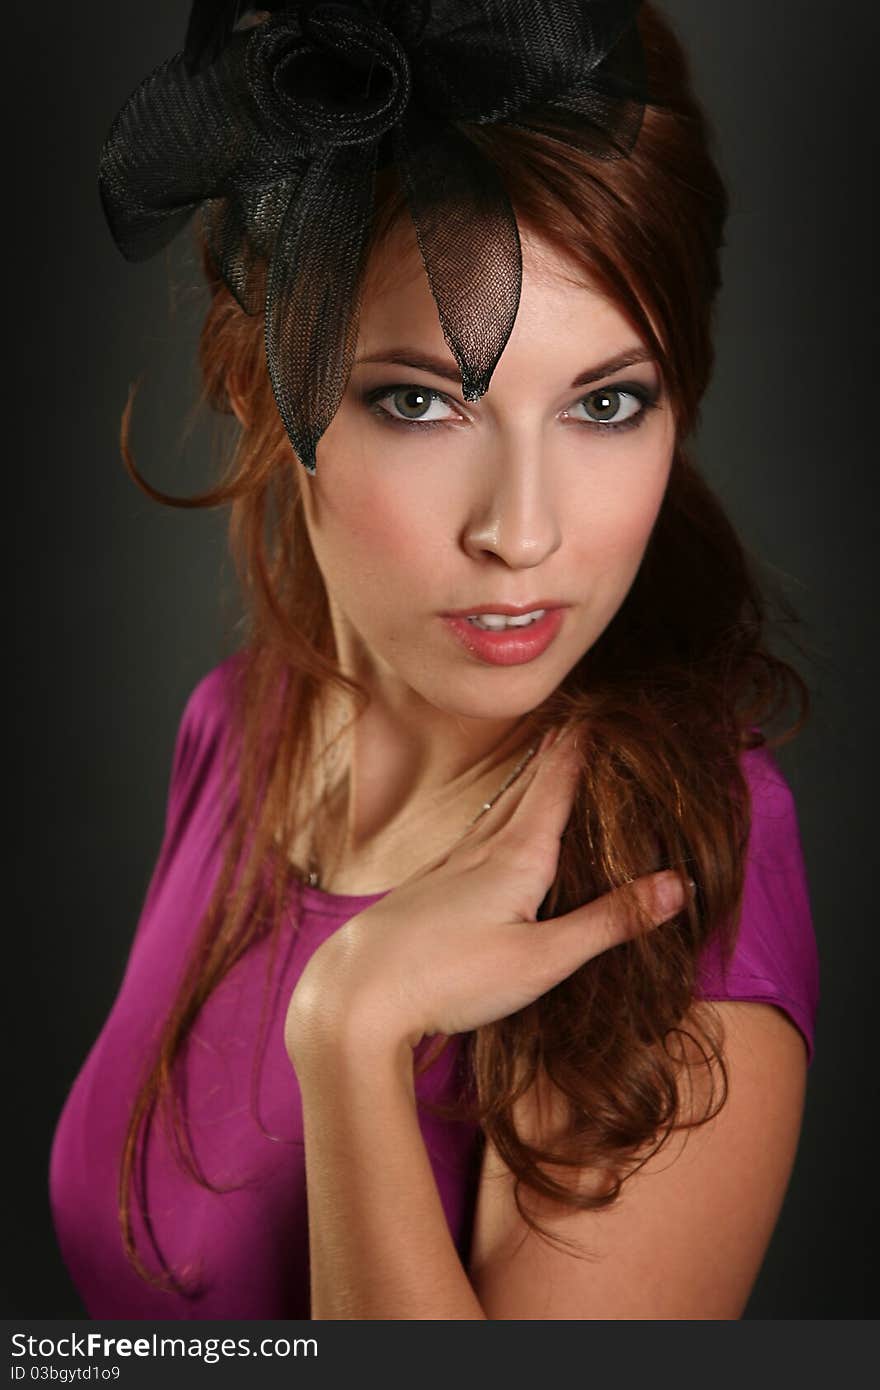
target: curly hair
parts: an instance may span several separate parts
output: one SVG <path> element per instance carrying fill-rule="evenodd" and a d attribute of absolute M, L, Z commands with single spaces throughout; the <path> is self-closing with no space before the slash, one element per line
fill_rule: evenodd
<path fill-rule="evenodd" d="M 665 18 L 647 4 L 639 16 L 651 96 L 636 147 L 628 158 L 603 160 L 577 146 L 577 132 L 551 111 L 533 113 L 527 126 L 459 127 L 499 169 L 519 220 L 556 248 L 615 305 L 655 353 L 674 410 L 677 440 L 667 491 L 638 574 L 614 619 L 535 715 L 542 729 L 576 720 L 583 729 L 580 778 L 553 885 L 540 915 L 556 915 L 661 867 L 679 868 L 695 879 L 698 894 L 674 920 L 600 954 L 531 1005 L 466 1037 L 470 1081 L 454 1111 L 475 1120 L 515 1176 L 516 1203 L 527 1223 L 549 1239 L 523 1200 L 528 1193 L 565 1206 L 592 1210 L 615 1202 L 625 1181 L 679 1129 L 706 1122 L 726 1102 L 727 1082 L 720 1022 L 710 1009 L 694 1011 L 697 962 L 710 937 L 717 936 L 728 960 L 736 941 L 751 811 L 741 757 L 796 700 L 799 717 L 770 740 L 774 746 L 792 738 L 806 720 L 810 697 L 801 675 L 768 648 L 769 596 L 723 508 L 685 451 L 713 365 L 712 331 L 728 198 L 680 43 Z M 180 1162 L 204 1185 L 188 1140 L 173 1064 L 209 992 L 258 938 L 278 932 L 293 867 L 290 855 L 304 811 L 289 789 L 308 787 L 317 767 L 315 718 L 331 685 L 362 711 L 369 697 L 338 667 L 326 593 L 304 522 L 296 460 L 281 426 L 266 368 L 261 318 L 246 315 L 218 276 L 202 229 L 199 243 L 211 298 L 199 341 L 204 401 L 228 415 L 233 395 L 248 407 L 233 456 L 219 485 L 196 498 L 174 499 L 152 487 L 137 471 L 128 444 L 131 400 L 122 419 L 122 451 L 131 475 L 150 496 L 171 505 L 230 506 L 230 541 L 246 600 L 249 625 L 234 700 L 236 798 L 218 883 L 131 1114 L 120 1170 L 120 1223 L 127 1254 L 145 1280 L 181 1288 L 174 1271 L 150 1274 L 137 1251 L 131 1217 L 139 1156 L 154 1113 L 164 1111 Z M 379 179 L 371 251 L 378 252 L 407 212 L 401 188 L 388 172 Z M 517 1104 L 533 1084 L 553 1095 L 553 1129 L 528 1134 L 517 1121 Z M 602 1179 L 588 1191 L 572 1177 L 586 1171 Z M 701 1078 L 704 1110 L 691 1104 Z"/>

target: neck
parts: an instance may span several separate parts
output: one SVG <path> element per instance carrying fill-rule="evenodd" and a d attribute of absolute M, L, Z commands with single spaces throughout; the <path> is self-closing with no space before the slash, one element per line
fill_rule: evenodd
<path fill-rule="evenodd" d="M 328 800 L 326 824 L 313 853 L 322 887 L 348 892 L 373 892 L 389 888 L 456 843 L 485 802 L 494 800 L 508 775 L 516 768 L 530 744 L 533 727 L 528 717 L 500 720 L 467 719 L 432 707 L 413 692 L 374 690 L 369 707 L 346 732 L 339 745 L 334 791 Z M 345 720 L 338 709 L 336 719 L 327 716 L 326 737 Z"/>
<path fill-rule="evenodd" d="M 407 719 L 405 711 L 374 702 L 352 731 L 347 827 L 349 843 L 355 847 L 387 828 L 392 822 L 429 806 L 442 816 L 445 810 L 459 816 L 471 806 L 476 811 L 485 783 L 500 783 L 509 763 L 516 763 L 529 736 L 524 720 L 466 720 L 424 708 L 424 704 Z"/>

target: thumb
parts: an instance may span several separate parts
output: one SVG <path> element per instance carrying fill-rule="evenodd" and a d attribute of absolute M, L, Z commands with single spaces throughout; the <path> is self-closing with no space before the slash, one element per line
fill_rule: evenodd
<path fill-rule="evenodd" d="M 555 972 L 554 983 L 558 983 L 581 965 L 605 951 L 673 918 L 682 910 L 688 900 L 690 881 L 673 869 L 647 875 L 606 893 L 593 901 L 558 917 L 538 923 L 535 929 L 542 931 L 541 951 L 549 969 Z"/>
<path fill-rule="evenodd" d="M 528 756 L 528 764 L 507 795 L 499 798 L 492 811 L 476 823 L 470 837 L 471 844 L 498 836 L 526 834 L 537 825 L 546 833 L 560 838 L 570 816 L 580 768 L 580 758 L 576 751 L 576 733 L 571 728 L 561 731 L 551 729 Z"/>

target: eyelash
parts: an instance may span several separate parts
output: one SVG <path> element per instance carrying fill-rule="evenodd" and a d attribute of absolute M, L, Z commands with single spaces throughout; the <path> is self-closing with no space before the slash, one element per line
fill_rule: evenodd
<path fill-rule="evenodd" d="M 642 408 L 625 420 L 604 422 L 587 420 L 577 420 L 573 423 L 604 434 L 614 431 L 636 428 L 642 424 L 650 411 L 659 405 L 659 392 L 655 392 L 639 383 L 612 383 L 592 390 L 575 402 L 575 407 L 601 391 L 613 392 L 632 396 L 640 402 Z M 380 402 L 399 392 L 412 389 L 453 407 L 453 404 L 445 394 L 432 388 L 424 387 L 412 382 L 404 382 L 374 389 L 364 394 L 364 401 L 370 408 L 373 414 L 393 426 L 401 426 L 407 429 L 429 430 L 449 424 L 447 420 L 424 421 L 408 420 L 377 408 Z"/>

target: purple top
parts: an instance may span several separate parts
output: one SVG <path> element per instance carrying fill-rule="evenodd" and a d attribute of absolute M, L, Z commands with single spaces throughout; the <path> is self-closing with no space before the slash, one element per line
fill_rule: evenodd
<path fill-rule="evenodd" d="M 164 837 L 117 1000 L 69 1095 L 56 1130 L 50 1162 L 50 1200 L 62 1253 L 91 1318 L 306 1319 L 310 1316 L 306 1187 L 300 1094 L 283 1042 L 283 1022 L 291 993 L 310 955 L 332 932 L 382 894 L 353 897 L 295 885 L 267 1000 L 265 1038 L 252 1107 L 252 1059 L 264 997 L 268 942 L 252 946 L 208 999 L 195 1024 L 183 1058 L 189 1132 L 204 1175 L 227 1192 L 212 1193 L 180 1170 L 154 1123 L 147 1146 L 145 1172 L 153 1232 L 171 1267 L 201 1281 L 193 1297 L 158 1291 L 141 1280 L 124 1257 L 117 1219 L 117 1173 L 127 1118 L 151 1040 L 172 998 L 185 953 L 207 903 L 220 866 L 221 751 L 232 657 L 202 679 L 187 702 L 176 742 Z M 704 998 L 771 1001 L 787 1012 L 804 1036 L 810 1061 L 818 996 L 818 960 L 793 797 L 770 753 L 758 749 L 743 755 L 754 802 L 739 943 L 725 984 L 717 950 L 710 945 L 701 964 L 700 991 Z M 420 1123 L 450 1229 L 463 1262 L 467 1257 L 479 1169 L 479 1135 L 476 1127 L 435 1118 L 420 1108 Z M 461 1083 L 461 1038 L 415 1083 L 418 1099 L 450 1101 Z M 135 1211 L 138 1247 L 150 1268 L 159 1268 Z M 300 929 L 293 930 L 295 898 L 301 894 Z"/>

